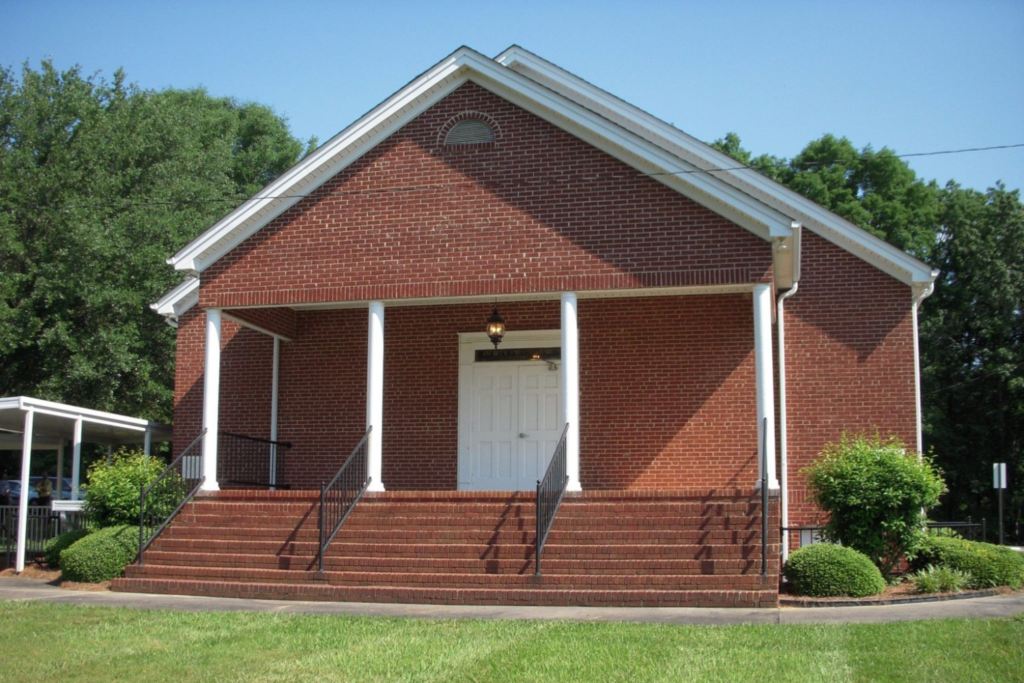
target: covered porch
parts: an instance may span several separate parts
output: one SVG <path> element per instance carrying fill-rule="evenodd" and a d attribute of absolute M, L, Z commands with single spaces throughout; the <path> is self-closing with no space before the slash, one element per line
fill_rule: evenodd
<path fill-rule="evenodd" d="M 203 491 L 219 491 L 235 450 L 221 442 L 240 434 L 294 446 L 274 468 L 277 487 L 314 490 L 333 477 L 355 443 L 370 429 L 366 447 L 370 492 L 401 490 L 532 490 L 544 471 L 565 425 L 568 490 L 667 490 L 756 487 L 766 474 L 770 488 L 778 488 L 774 456 L 763 473 L 758 453 L 775 453 L 775 407 L 772 352 L 773 296 L 769 283 L 667 288 L 365 301 L 223 308 L 191 309 L 178 317 L 179 333 L 201 337 L 204 372 L 183 378 L 179 361 L 175 443 L 187 444 L 204 429 Z M 505 333 L 496 346 L 484 330 L 494 309 L 505 319 Z"/>

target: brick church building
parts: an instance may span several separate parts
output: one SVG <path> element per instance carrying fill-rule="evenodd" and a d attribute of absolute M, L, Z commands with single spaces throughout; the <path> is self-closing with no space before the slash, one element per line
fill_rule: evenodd
<path fill-rule="evenodd" d="M 381 552 L 363 555 L 354 535 L 335 556 L 337 579 L 317 582 L 320 598 L 439 602 L 532 602 L 536 604 L 774 604 L 781 529 L 815 522 L 800 470 L 843 431 L 879 428 L 921 447 L 916 307 L 931 292 L 935 272 L 904 252 L 671 126 L 516 45 L 492 59 L 463 47 L 421 74 L 170 258 L 185 280 L 153 307 L 178 329 L 174 432 L 178 451 L 202 433 L 202 490 L 193 505 L 317 506 L 316 494 L 364 435 L 369 486 L 360 507 L 399 505 L 377 527 L 357 522 Z M 433 502 L 438 518 L 456 517 L 457 503 L 505 506 L 498 521 L 517 518 L 545 471 L 563 433 L 568 493 L 551 529 L 558 539 L 544 583 L 525 583 L 529 552 L 505 567 L 485 540 L 449 539 L 455 548 L 479 543 L 455 578 L 393 562 L 401 542 L 441 545 L 445 530 L 411 539 L 412 504 Z M 195 573 L 207 563 L 179 548 L 121 580 L 121 588 L 280 597 L 285 568 L 281 542 L 273 560 L 246 560 L 247 577 L 222 566 L 206 578 Z M 232 434 L 291 444 L 275 458 L 261 494 L 230 483 L 226 470 Z M 754 561 L 756 492 L 763 478 L 778 498 L 771 508 L 772 579 L 743 583 L 742 561 Z M 643 538 L 607 561 L 620 563 L 632 585 L 601 583 L 594 558 L 568 546 L 625 542 Z M 701 549 L 711 528 L 731 533 L 731 549 Z M 716 506 L 722 517 L 687 527 L 681 520 Z M 496 313 L 505 322 L 497 345 L 484 329 Z M 662 521 L 619 527 L 612 520 L 633 514 Z M 161 572 L 159 565 L 192 567 L 192 573 Z M 183 520 L 156 542 L 168 546 Z M 387 564 L 387 580 L 364 575 Z M 586 518 L 610 520 L 584 530 Z M 722 566 L 693 564 L 718 557 Z M 677 558 L 664 548 L 687 547 Z"/>

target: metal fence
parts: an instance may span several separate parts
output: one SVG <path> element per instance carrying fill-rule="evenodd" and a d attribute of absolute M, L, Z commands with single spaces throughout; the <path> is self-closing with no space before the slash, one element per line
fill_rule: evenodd
<path fill-rule="evenodd" d="M 89 524 L 87 516 L 83 511 L 68 511 L 54 512 L 47 506 L 29 506 L 26 524 L 26 562 L 32 562 L 43 557 L 45 542 L 65 532 L 88 528 Z M 0 507 L 0 555 L 6 567 L 14 566 L 17 549 L 19 516 L 20 510 L 17 505 Z"/>
<path fill-rule="evenodd" d="M 200 434 L 150 485 L 140 487 L 139 540 L 138 565 L 143 565 L 145 550 L 186 504 L 191 500 L 205 480 L 202 474 L 202 455 L 206 430 L 204 429 Z"/>

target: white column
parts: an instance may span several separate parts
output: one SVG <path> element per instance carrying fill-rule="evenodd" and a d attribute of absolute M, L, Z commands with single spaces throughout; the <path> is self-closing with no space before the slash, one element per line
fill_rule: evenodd
<path fill-rule="evenodd" d="M 568 425 L 566 448 L 566 458 L 568 480 L 567 491 L 582 491 L 579 475 L 580 469 L 580 438 L 579 375 L 577 296 L 574 292 L 563 292 L 561 296 L 561 396 L 565 420 Z"/>
<path fill-rule="evenodd" d="M 753 295 L 754 335 L 758 443 L 757 457 L 759 465 L 758 488 L 764 473 L 762 469 L 762 453 L 767 450 L 767 477 L 770 488 L 778 488 L 779 484 L 776 476 L 775 453 L 775 417 L 771 320 L 772 298 L 770 285 L 759 284 L 754 286 Z M 767 430 L 765 426 L 765 418 L 767 418 Z"/>
<path fill-rule="evenodd" d="M 279 337 L 273 337 L 272 384 L 270 425 L 270 441 L 278 441 L 278 406 L 280 359 L 280 341 Z M 269 478 L 270 488 L 274 490 L 276 482 L 277 446 L 272 444 L 270 448 L 270 467 Z"/>
<path fill-rule="evenodd" d="M 144 455 L 148 457 L 151 455 L 152 445 L 152 433 L 151 428 L 147 425 L 144 435 Z"/>
<path fill-rule="evenodd" d="M 369 306 L 368 335 L 368 353 L 366 426 L 372 429 L 368 441 L 368 475 L 371 479 L 368 491 L 385 491 L 382 479 L 382 452 L 384 368 L 384 304 L 380 301 L 370 301 Z"/>
<path fill-rule="evenodd" d="M 25 559 L 27 536 L 27 524 L 30 476 L 31 455 L 34 425 L 34 410 L 28 409 L 25 414 L 23 438 L 20 488 L 18 525 L 17 529 L 16 572 L 21 573 L 25 567 Z"/>
<path fill-rule="evenodd" d="M 79 500 L 80 495 L 81 461 L 82 428 L 83 424 L 81 416 L 75 420 L 72 442 L 73 450 L 72 479 L 72 500 Z"/>
<path fill-rule="evenodd" d="M 62 499 L 63 491 L 64 458 L 65 454 L 65 440 L 62 436 L 58 444 L 57 455 L 57 472 L 54 485 L 54 498 L 58 500 Z"/>
<path fill-rule="evenodd" d="M 221 359 L 221 327 L 222 319 L 219 309 L 206 309 L 206 333 L 203 416 L 203 426 L 206 431 L 203 445 L 202 468 L 205 480 L 202 486 L 203 491 L 216 491 L 220 489 L 217 480 L 218 431 L 219 427 L 219 398 Z"/>

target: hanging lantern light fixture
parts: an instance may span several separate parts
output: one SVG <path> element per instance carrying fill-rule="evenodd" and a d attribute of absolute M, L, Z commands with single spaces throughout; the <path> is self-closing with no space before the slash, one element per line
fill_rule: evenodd
<path fill-rule="evenodd" d="M 491 315 L 487 320 L 486 331 L 496 350 L 506 331 L 504 318 L 500 315 L 496 306 L 495 306 Z"/>

